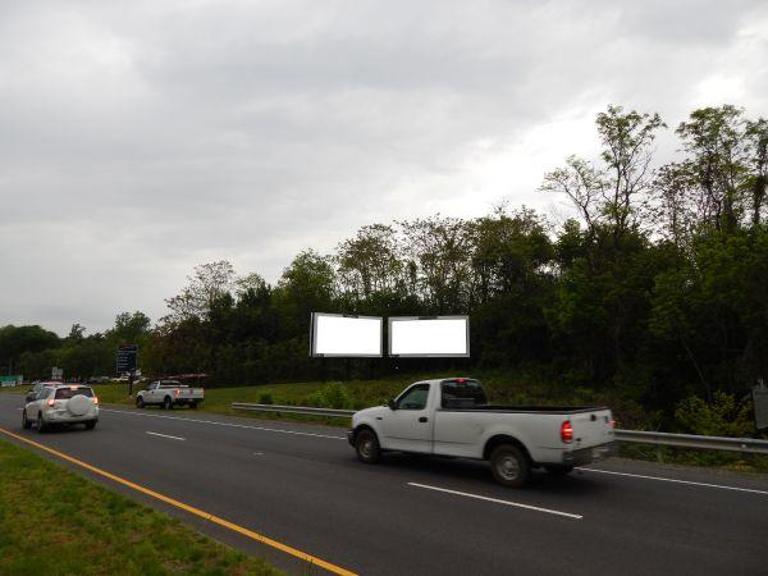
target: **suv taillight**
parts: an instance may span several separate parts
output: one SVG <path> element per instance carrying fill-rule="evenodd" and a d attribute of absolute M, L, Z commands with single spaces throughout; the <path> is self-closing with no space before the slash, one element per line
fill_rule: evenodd
<path fill-rule="evenodd" d="M 53 407 L 55 403 L 55 400 L 52 398 L 47 401 L 47 405 L 50 407 Z"/>
<path fill-rule="evenodd" d="M 560 436 L 563 443 L 571 443 L 573 440 L 573 428 L 569 420 L 565 420 L 561 425 L 560 432 Z"/>

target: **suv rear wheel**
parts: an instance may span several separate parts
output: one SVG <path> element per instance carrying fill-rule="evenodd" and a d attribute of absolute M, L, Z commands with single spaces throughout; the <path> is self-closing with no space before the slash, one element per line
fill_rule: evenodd
<path fill-rule="evenodd" d="M 23 410 L 22 419 L 22 428 L 25 429 L 30 429 L 32 425 L 32 422 L 28 419 L 26 411 L 27 410 Z"/>
<path fill-rule="evenodd" d="M 37 419 L 37 429 L 38 433 L 42 433 L 46 431 L 47 429 L 47 425 L 44 421 L 42 415 L 42 413 L 39 413 Z"/>

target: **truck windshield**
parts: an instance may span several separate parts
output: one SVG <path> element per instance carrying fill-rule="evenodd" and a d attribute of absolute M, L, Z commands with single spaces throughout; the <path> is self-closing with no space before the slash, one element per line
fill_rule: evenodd
<path fill-rule="evenodd" d="M 441 406 L 444 408 L 469 408 L 487 405 L 487 398 L 483 389 L 479 382 L 475 380 L 461 379 L 447 380 L 441 383 Z"/>

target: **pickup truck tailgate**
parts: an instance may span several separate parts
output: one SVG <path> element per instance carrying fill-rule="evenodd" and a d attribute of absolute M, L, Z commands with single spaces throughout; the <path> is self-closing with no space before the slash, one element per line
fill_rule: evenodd
<path fill-rule="evenodd" d="M 580 412 L 572 414 L 569 419 L 573 428 L 573 449 L 589 448 L 602 445 L 614 441 L 613 421 L 612 414 L 609 409 Z"/>
<path fill-rule="evenodd" d="M 190 398 L 202 398 L 204 393 L 203 388 L 178 388 L 176 394 L 177 398 L 185 399 Z"/>

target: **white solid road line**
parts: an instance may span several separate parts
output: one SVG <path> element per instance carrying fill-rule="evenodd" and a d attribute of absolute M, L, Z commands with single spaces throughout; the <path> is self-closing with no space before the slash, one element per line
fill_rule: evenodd
<path fill-rule="evenodd" d="M 279 433 L 294 435 L 314 437 L 338 440 L 346 440 L 346 437 L 319 434 L 280 429 L 223 422 L 196 419 L 185 417 L 179 417 L 163 415 L 149 414 L 124 410 L 118 410 L 102 408 L 101 411 L 128 415 L 168 419 L 181 421 L 245 429 L 249 429 Z"/>
<path fill-rule="evenodd" d="M 146 434 L 175 440 L 179 441 L 183 441 L 187 440 L 185 438 L 169 435 L 154 432 L 148 431 L 146 431 Z"/>
<path fill-rule="evenodd" d="M 645 475 L 612 471 L 590 468 L 579 467 L 577 469 L 581 471 L 636 478 L 641 479 L 652 480 L 672 483 L 705 487 L 726 490 L 765 495 L 768 495 L 768 491 L 715 484 L 692 481 Z"/>
<path fill-rule="evenodd" d="M 555 515 L 573 519 L 581 520 L 584 516 L 577 514 L 569 513 L 551 509 L 538 507 L 530 505 L 468 493 L 434 486 L 411 482 L 407 482 L 409 486 L 431 490 L 465 497 L 494 503 L 514 507 Z"/>

